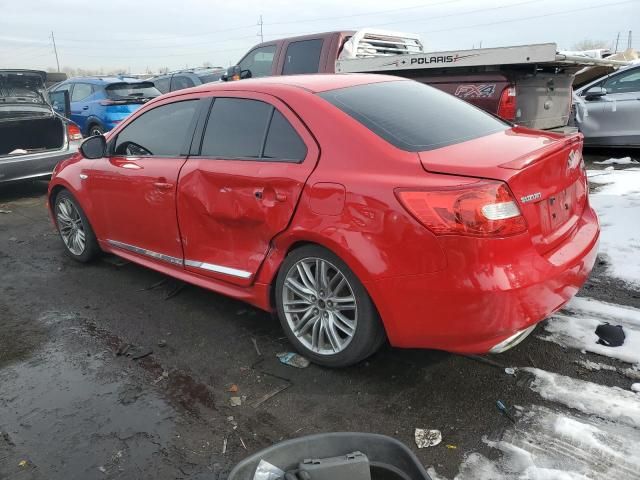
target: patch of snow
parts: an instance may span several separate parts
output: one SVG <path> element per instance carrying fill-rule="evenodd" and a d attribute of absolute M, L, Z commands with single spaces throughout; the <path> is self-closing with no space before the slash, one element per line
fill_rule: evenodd
<path fill-rule="evenodd" d="M 630 158 L 632 157 L 625 157 L 621 158 L 610 158 L 606 160 L 600 161 L 596 161 L 592 162 L 595 164 L 606 165 L 623 165 L 636 164 L 640 163 L 636 160 Z"/>
<path fill-rule="evenodd" d="M 623 425 L 617 425 L 605 420 L 569 415 L 561 411 L 540 406 L 532 406 L 526 409 L 516 425 L 506 430 L 500 441 L 483 440 L 491 448 L 501 453 L 497 460 L 491 460 L 476 451 L 466 456 L 454 480 L 568 480 L 606 478 L 621 480 L 637 479 L 637 473 L 640 469 L 640 437 L 636 429 Z M 446 480 L 431 467 L 428 471 L 433 480 Z"/>
<path fill-rule="evenodd" d="M 605 255 L 609 264 L 607 268 L 609 274 L 640 288 L 640 222 L 629 220 L 640 218 L 640 169 L 633 168 L 624 170 L 588 171 L 589 182 L 601 186 L 590 195 L 590 202 L 598 214 L 601 222 L 600 253 Z"/>
<path fill-rule="evenodd" d="M 631 385 L 631 389 L 632 391 L 640 393 L 640 383 L 635 383 Z"/>
<path fill-rule="evenodd" d="M 631 307 L 625 307 L 582 297 L 574 297 L 564 310 L 572 315 L 567 315 L 560 313 L 554 315 L 544 326 L 547 335 L 539 338 L 568 347 L 590 352 L 609 357 L 633 364 L 640 364 L 640 311 Z M 595 332 L 596 327 L 604 322 L 608 322 L 615 325 L 622 325 L 625 335 L 624 345 L 617 347 L 608 347 L 597 343 L 598 338 Z"/>
<path fill-rule="evenodd" d="M 570 408 L 575 409 L 589 415 L 595 415 L 619 423 L 625 424 L 635 428 L 640 428 L 640 398 L 632 392 L 616 387 L 609 387 L 534 368 L 527 367 L 522 369 L 529 372 L 535 377 L 531 384 L 531 389 L 545 399 L 563 404 Z"/>
<path fill-rule="evenodd" d="M 598 371 L 602 370 L 615 371 L 617 372 L 617 367 L 592 361 L 588 360 L 576 360 L 575 363 L 590 371 Z"/>

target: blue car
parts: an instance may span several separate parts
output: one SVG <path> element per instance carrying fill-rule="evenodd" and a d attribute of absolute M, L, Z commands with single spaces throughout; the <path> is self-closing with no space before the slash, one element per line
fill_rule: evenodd
<path fill-rule="evenodd" d="M 84 136 L 98 135 L 110 130 L 129 115 L 151 99 L 161 95 L 152 82 L 126 77 L 112 77 L 82 77 L 72 78 L 56 85 L 48 91 L 53 92 L 69 91 L 71 120 L 79 126 Z"/>

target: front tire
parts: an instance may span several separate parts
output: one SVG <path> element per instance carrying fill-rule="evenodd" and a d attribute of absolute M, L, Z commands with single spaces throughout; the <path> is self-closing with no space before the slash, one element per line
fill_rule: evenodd
<path fill-rule="evenodd" d="M 55 223 L 68 255 L 75 260 L 84 263 L 88 262 L 94 258 L 99 254 L 100 250 L 96 237 L 86 216 L 76 200 L 67 190 L 63 190 L 56 196 L 54 209 Z"/>
<path fill-rule="evenodd" d="M 385 340 L 385 333 L 377 311 L 365 288 L 348 266 L 337 256 L 325 248 L 315 245 L 308 245 L 292 251 L 285 259 L 277 276 L 275 296 L 279 319 L 288 338 L 298 351 L 320 365 L 331 367 L 345 367 L 359 362 L 376 352 Z"/>

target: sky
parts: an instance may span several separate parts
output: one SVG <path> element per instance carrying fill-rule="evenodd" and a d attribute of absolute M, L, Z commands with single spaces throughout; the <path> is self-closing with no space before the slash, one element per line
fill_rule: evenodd
<path fill-rule="evenodd" d="M 260 41 L 260 15 L 265 40 L 332 30 L 348 30 L 369 27 L 420 34 L 427 50 L 431 51 L 555 42 L 562 48 L 569 49 L 582 40 L 600 40 L 612 45 L 620 31 L 620 46 L 626 49 L 628 32 L 634 27 L 632 46 L 640 50 L 640 0 L 394 0 L 317 0 L 313 1 L 293 0 L 157 0 L 153 1 L 119 0 L 92 2 L 85 0 L 0 0 L 0 68 L 57 68 L 50 34 L 54 35 L 61 67 L 140 73 L 166 68 L 171 70 L 208 64 L 226 67 L 236 63 L 249 48 Z"/>

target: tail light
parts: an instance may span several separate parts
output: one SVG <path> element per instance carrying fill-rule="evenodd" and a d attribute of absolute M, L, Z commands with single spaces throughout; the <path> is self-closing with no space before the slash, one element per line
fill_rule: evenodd
<path fill-rule="evenodd" d="M 403 206 L 423 225 L 437 235 L 455 234 L 479 237 L 499 237 L 512 235 L 526 231 L 526 222 L 506 184 L 498 181 L 483 181 L 468 185 L 445 189 L 423 190 L 397 190 L 396 193 Z"/>
<path fill-rule="evenodd" d="M 504 89 L 501 95 L 498 108 L 497 115 L 502 118 L 509 121 L 514 121 L 516 118 L 516 90 L 515 86 L 511 86 Z"/>
<path fill-rule="evenodd" d="M 69 141 L 81 140 L 83 137 L 81 131 L 78 126 L 72 123 L 68 123 L 67 126 L 67 137 Z"/>

